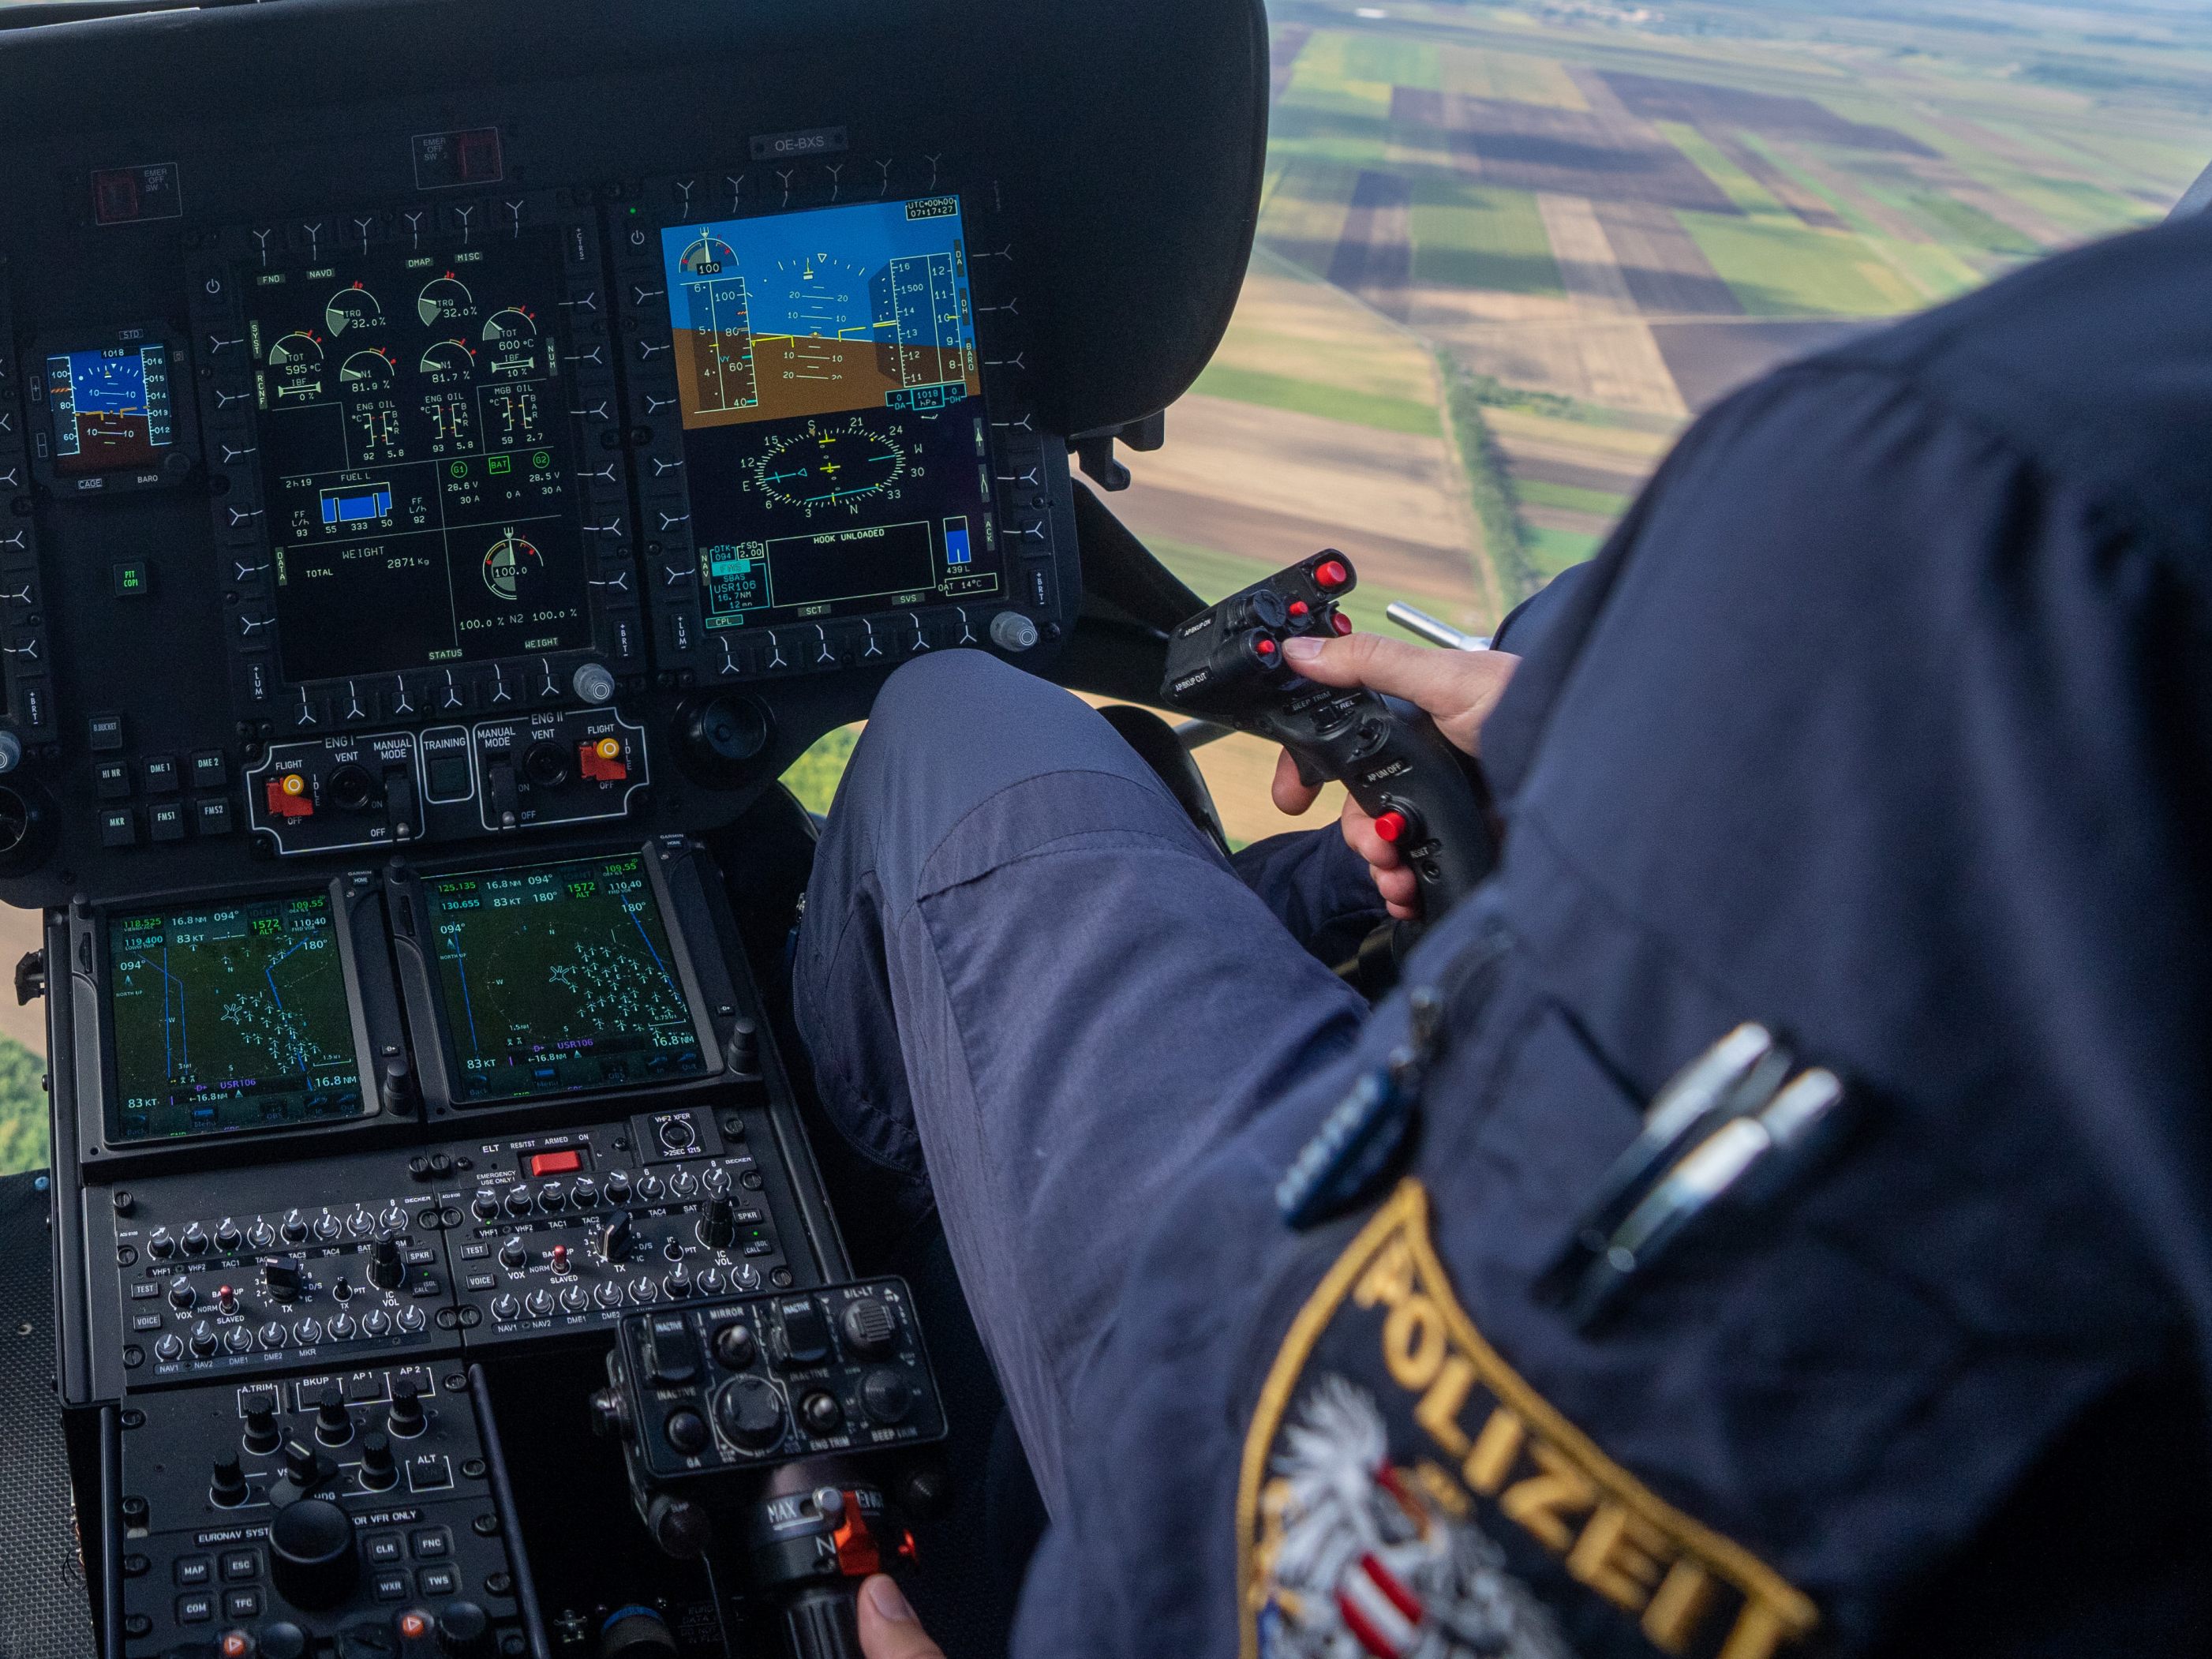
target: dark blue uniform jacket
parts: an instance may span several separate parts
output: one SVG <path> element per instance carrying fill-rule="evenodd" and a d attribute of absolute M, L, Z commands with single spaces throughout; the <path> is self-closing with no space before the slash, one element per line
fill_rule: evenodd
<path fill-rule="evenodd" d="M 2079 251 L 1743 391 L 1697 423 L 1541 636 L 1483 739 L 1510 829 L 1500 875 L 1425 940 L 1407 981 L 1443 1003 L 1412 1158 L 1351 1212 L 1298 1231 L 1278 1217 L 1276 1183 L 1346 1091 L 1408 1038 L 1404 994 L 1174 1186 L 1076 1384 L 1069 1501 L 1030 1575 L 1020 1647 L 1028 1655 L 1377 1656 L 2161 1655 L 2207 1650 L 2212 1580 L 2204 1385 L 2212 1349 L 2212 218 Z M 1785 1185 L 1724 1206 L 1589 1328 L 1535 1288 L 1668 1077 L 1743 1020 L 1758 1020 L 1847 1085 L 1848 1133 Z"/>

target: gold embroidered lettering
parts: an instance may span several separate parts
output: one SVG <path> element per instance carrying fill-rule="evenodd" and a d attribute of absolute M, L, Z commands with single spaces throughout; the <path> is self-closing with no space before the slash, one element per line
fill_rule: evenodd
<path fill-rule="evenodd" d="M 1796 1634 L 1778 1610 L 1757 1600 L 1747 1601 L 1717 1659 L 1771 1659 L 1784 1639 L 1793 1638 Z"/>
<path fill-rule="evenodd" d="M 1531 1445 L 1531 1454 L 1540 1472 L 1519 1481 L 1504 1492 L 1498 1499 L 1501 1511 L 1555 1553 L 1565 1553 L 1575 1538 L 1570 1522 L 1588 1511 L 1595 1500 L 1595 1492 L 1588 1478 L 1562 1453 L 1540 1441 Z M 1725 1659 L 1741 1659 L 1733 1654 Z"/>
<path fill-rule="evenodd" d="M 1501 1489 L 1520 1453 L 1526 1437 L 1526 1424 L 1518 1415 L 1501 1405 L 1492 1411 L 1462 1465 L 1462 1474 L 1472 1491 L 1485 1497 L 1494 1496 Z"/>
<path fill-rule="evenodd" d="M 1665 1653 L 1680 1654 L 1686 1650 L 1698 1623 L 1708 1608 L 1715 1586 L 1713 1579 L 1704 1565 L 1686 1557 L 1677 1559 L 1645 1609 L 1641 1624 L 1645 1635 Z"/>
<path fill-rule="evenodd" d="M 1410 1392 L 1425 1389 L 1438 1375 L 1449 1350 L 1449 1340 L 1442 1313 L 1426 1296 L 1411 1295 L 1394 1306 L 1386 1318 L 1382 1336 L 1383 1356 L 1393 1379 Z"/>
<path fill-rule="evenodd" d="M 1473 1363 L 1462 1354 L 1451 1353 L 1413 1412 L 1414 1419 L 1451 1457 L 1463 1456 L 1469 1446 L 1468 1437 L 1456 1420 L 1478 1374 Z"/>
<path fill-rule="evenodd" d="M 1352 1297 L 1357 1306 L 1371 1309 L 1379 1301 L 1395 1306 L 1411 1293 L 1415 1267 L 1410 1249 L 1403 1238 L 1395 1238 L 1383 1247 L 1359 1279 Z"/>
<path fill-rule="evenodd" d="M 1566 1565 L 1570 1574 L 1630 1613 L 1641 1611 L 1662 1573 L 1667 1541 L 1663 1536 L 1620 1504 L 1607 1501 L 1597 1506 L 1568 1556 Z"/>

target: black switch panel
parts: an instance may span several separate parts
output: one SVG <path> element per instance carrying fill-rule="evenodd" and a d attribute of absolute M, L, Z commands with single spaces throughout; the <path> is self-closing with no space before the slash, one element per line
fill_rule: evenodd
<path fill-rule="evenodd" d="M 788 1462 L 799 1458 L 921 1445 L 944 1437 L 947 1425 L 910 1293 L 902 1279 L 884 1278 L 819 1288 L 672 1307 L 623 1319 L 615 1367 L 634 1451 L 655 1480 Z"/>

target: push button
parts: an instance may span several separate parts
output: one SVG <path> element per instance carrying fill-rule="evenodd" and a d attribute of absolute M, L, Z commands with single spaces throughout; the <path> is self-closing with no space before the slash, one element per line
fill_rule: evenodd
<path fill-rule="evenodd" d="M 261 1593 L 256 1589 L 237 1589 L 227 1591 L 224 1595 L 224 1612 L 227 1618 L 233 1620 L 257 1619 L 262 1612 Z"/>
<path fill-rule="evenodd" d="M 179 1624 L 193 1624 L 210 1621 L 213 1616 L 213 1596 L 206 1592 L 179 1596 L 176 1603 L 176 1619 Z"/>
<path fill-rule="evenodd" d="M 149 756 L 143 763 L 143 780 L 147 792 L 153 793 L 175 793 L 180 783 L 177 760 L 173 755 Z"/>
<path fill-rule="evenodd" d="M 196 803 L 199 830 L 203 836 L 225 836 L 232 830 L 234 823 L 229 799 L 221 797 L 203 798 Z"/>
<path fill-rule="evenodd" d="M 406 1599 L 411 1592 L 408 1575 L 403 1571 L 378 1573 L 373 1578 L 373 1593 L 378 1601 L 399 1601 Z"/>
<path fill-rule="evenodd" d="M 129 560 L 114 562 L 112 572 L 113 594 L 119 599 L 142 598 L 150 593 L 152 586 L 150 566 L 145 560 Z"/>
<path fill-rule="evenodd" d="M 441 1528 L 412 1532 L 410 1540 L 412 1554 L 418 1560 L 442 1559 L 450 1554 L 450 1537 Z"/>
<path fill-rule="evenodd" d="M 105 810 L 99 816 L 101 846 L 108 848 L 125 848 L 137 846 L 139 837 L 137 814 L 131 808 Z"/>
<path fill-rule="evenodd" d="M 180 1587 L 204 1585 L 210 1582 L 212 1568 L 211 1558 L 205 1556 L 191 1556 L 179 1559 L 174 1567 L 175 1582 Z"/>
<path fill-rule="evenodd" d="M 420 1591 L 423 1595 L 448 1596 L 456 1593 L 459 1587 L 457 1572 L 448 1565 L 420 1569 L 416 1575 Z"/>
<path fill-rule="evenodd" d="M 365 1540 L 365 1548 L 368 1559 L 372 1565 L 386 1565 L 403 1559 L 402 1542 L 398 1535 L 392 1534 L 373 1534 Z"/>
<path fill-rule="evenodd" d="M 224 756 L 220 750 L 195 752 L 191 760 L 192 785 L 198 789 L 221 787 L 227 780 L 227 768 Z"/>
<path fill-rule="evenodd" d="M 94 753 L 118 751 L 124 745 L 123 716 L 119 714 L 104 714 L 90 716 L 88 725 L 88 746 Z"/>
<path fill-rule="evenodd" d="M 96 763 L 94 772 L 97 798 L 102 800 L 120 800 L 128 799 L 132 790 L 129 763 L 122 759 Z"/>
<path fill-rule="evenodd" d="M 257 1553 L 250 1550 L 227 1553 L 222 1559 L 222 1576 L 227 1582 L 250 1581 L 258 1577 L 259 1559 Z"/>
<path fill-rule="evenodd" d="M 451 802 L 466 799 L 472 793 L 473 786 L 468 757 L 462 755 L 441 755 L 429 757 L 428 767 L 428 796 L 434 802 Z"/>
<path fill-rule="evenodd" d="M 149 817 L 152 840 L 157 842 L 171 842 L 184 840 L 186 833 L 185 807 L 179 802 L 167 802 L 155 805 L 150 809 Z"/>

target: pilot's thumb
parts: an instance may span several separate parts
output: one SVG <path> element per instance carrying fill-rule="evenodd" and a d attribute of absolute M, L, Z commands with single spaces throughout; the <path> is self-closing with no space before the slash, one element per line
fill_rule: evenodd
<path fill-rule="evenodd" d="M 927 1635 L 896 1583 L 887 1576 L 877 1575 L 865 1581 L 858 1595 L 858 1627 L 865 1659 L 944 1659 L 942 1650 Z"/>

